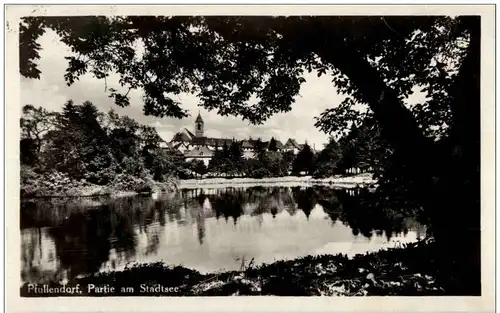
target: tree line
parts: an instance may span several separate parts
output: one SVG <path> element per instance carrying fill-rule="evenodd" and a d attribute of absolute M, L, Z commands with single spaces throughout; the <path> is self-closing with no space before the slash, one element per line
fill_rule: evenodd
<path fill-rule="evenodd" d="M 120 116 L 112 110 L 106 113 L 100 111 L 90 102 L 85 102 L 79 105 L 68 100 L 61 112 L 50 112 L 42 107 L 24 106 L 21 121 L 20 157 L 22 166 L 37 173 L 58 172 L 63 173 L 75 180 L 85 180 L 92 184 L 103 185 L 109 184 L 117 174 L 125 174 L 137 177 L 149 177 L 160 182 L 169 177 L 190 178 L 189 174 L 219 176 L 244 176 L 256 178 L 295 175 L 310 175 L 320 178 L 343 173 L 349 168 L 357 167 L 363 170 L 375 167 L 376 160 L 372 158 L 373 150 L 366 138 L 372 129 L 353 127 L 350 133 L 338 141 L 332 137 L 323 150 L 316 152 L 306 143 L 296 156 L 292 151 L 280 152 L 273 137 L 267 145 L 259 139 L 254 142 L 254 156 L 245 159 L 241 141 L 235 140 L 216 149 L 207 167 L 200 159 L 187 162 L 179 151 L 165 147 L 160 148 L 162 139 L 153 127 L 142 125 L 128 116 Z"/>
<path fill-rule="evenodd" d="M 242 145 L 242 141 L 234 140 L 229 144 L 224 143 L 222 147 L 215 147 L 214 153 L 207 166 L 203 161 L 195 159 L 190 161 L 187 166 L 194 174 L 207 177 L 226 176 L 232 177 L 237 176 L 242 176 L 255 178 L 309 175 L 318 178 L 325 178 L 341 174 L 374 171 L 375 175 L 380 176 L 383 157 L 390 152 L 378 135 L 378 129 L 370 128 L 367 123 L 360 127 L 353 125 L 349 133 L 338 140 L 332 137 L 322 150 L 314 151 L 308 143 L 304 144 L 300 151 L 295 155 L 293 151 L 279 151 L 276 145 L 276 140 L 272 137 L 268 145 L 258 138 L 253 145 L 253 156 L 248 158 L 244 157 L 244 151 Z"/>
<path fill-rule="evenodd" d="M 153 127 L 141 124 L 127 116 L 120 116 L 111 110 L 107 113 L 100 112 L 95 105 L 87 101 L 81 104 L 76 104 L 70 100 L 64 104 L 61 112 L 52 112 L 40 107 L 25 105 L 22 110 L 21 125 L 20 155 L 22 179 L 45 179 L 54 180 L 61 179 L 60 174 L 71 181 L 82 181 L 86 183 L 98 185 L 109 185 L 118 177 L 126 176 L 165 182 L 170 178 L 179 176 L 184 169 L 182 155 L 176 151 L 160 149 L 161 138 Z"/>

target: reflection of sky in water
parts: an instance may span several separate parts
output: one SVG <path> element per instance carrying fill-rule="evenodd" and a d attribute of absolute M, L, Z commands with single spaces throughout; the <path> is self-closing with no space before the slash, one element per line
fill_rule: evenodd
<path fill-rule="evenodd" d="M 357 253 L 363 253 L 367 251 L 375 251 L 388 246 L 394 247 L 396 240 L 403 242 L 416 240 L 417 234 L 413 231 L 409 232 L 407 236 L 400 238 L 392 238 L 390 243 L 384 235 L 368 238 L 353 235 L 350 228 L 337 221 L 332 228 L 332 222 L 321 206 L 316 204 L 308 219 L 302 211 L 297 212 L 293 217 L 285 209 L 278 213 L 274 219 L 271 213 L 265 213 L 255 217 L 248 215 L 239 216 L 236 226 L 231 216 L 227 221 L 223 218 L 217 220 L 213 217 L 200 220 L 194 224 L 182 226 L 175 224 L 168 224 L 164 231 L 159 230 L 157 225 L 151 225 L 149 233 L 137 233 L 137 246 L 134 261 L 141 262 L 153 262 L 162 260 L 170 264 L 179 264 L 205 272 L 216 271 L 222 269 L 237 269 L 240 265 L 239 259 L 244 257 L 248 260 L 254 258 L 256 263 L 265 263 L 283 259 L 292 259 L 300 256 L 343 253 L 351 256 Z M 155 253 L 149 253 L 149 243 L 152 236 L 158 232 L 159 248 Z M 202 245 L 198 242 L 197 229 L 202 224 L 205 234 Z"/>
<path fill-rule="evenodd" d="M 196 194 L 189 194 L 177 199 L 162 199 L 154 200 L 145 198 L 133 200 L 109 207 L 107 211 L 97 208 L 80 218 L 81 229 L 70 228 L 69 234 L 53 236 L 68 221 L 68 214 L 57 213 L 64 217 L 55 224 L 63 225 L 51 228 L 27 228 L 22 231 L 22 279 L 39 281 L 40 277 L 62 277 L 70 270 L 73 277 L 93 266 L 75 266 L 75 262 L 90 260 L 101 270 L 123 269 L 127 263 L 139 262 L 144 263 L 163 261 L 168 264 L 181 265 L 204 272 L 216 271 L 224 269 L 239 269 L 243 257 L 248 263 L 253 257 L 256 264 L 311 255 L 344 253 L 349 256 L 394 246 L 398 243 L 414 241 L 424 234 L 424 229 L 414 222 L 407 228 L 406 235 L 393 233 L 388 236 L 384 230 L 373 231 L 370 239 L 352 229 L 347 222 L 331 217 L 320 204 L 312 200 L 308 202 L 309 196 L 303 189 L 292 192 L 288 187 L 271 193 L 267 190 L 258 190 L 252 194 L 246 191 L 238 197 L 218 191 L 208 191 L 209 195 L 200 197 Z M 62 265 L 59 259 L 66 254 L 76 254 Z M 86 240 L 89 232 L 97 232 L 91 240 Z M 98 226 L 97 229 L 87 229 L 87 225 Z M 80 259 L 78 252 L 86 258 Z M 94 218 L 97 222 L 90 224 Z"/>

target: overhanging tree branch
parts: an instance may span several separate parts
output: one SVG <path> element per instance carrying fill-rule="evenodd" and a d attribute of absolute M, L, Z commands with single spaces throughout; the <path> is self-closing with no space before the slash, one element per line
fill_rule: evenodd
<path fill-rule="evenodd" d="M 356 51 L 345 46 L 344 42 L 338 40 L 333 41 L 329 41 L 327 45 L 323 45 L 316 47 L 315 52 L 324 60 L 332 64 L 336 67 L 344 74 L 348 76 L 350 80 L 359 91 L 363 99 L 374 113 L 382 128 L 385 135 L 393 145 L 405 151 L 405 154 L 415 154 L 420 155 L 423 148 L 429 147 L 429 141 L 423 134 L 411 113 L 398 98 L 397 93 L 385 84 L 375 68 L 374 68 Z"/>

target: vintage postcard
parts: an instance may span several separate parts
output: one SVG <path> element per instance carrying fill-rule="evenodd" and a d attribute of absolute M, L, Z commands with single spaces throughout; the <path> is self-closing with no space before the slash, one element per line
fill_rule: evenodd
<path fill-rule="evenodd" d="M 494 303 L 495 197 L 494 193 L 495 105 L 495 7 L 491 5 L 350 5 L 242 6 L 58 5 L 36 6 L 7 5 L 6 10 L 6 252 L 7 307 L 9 312 L 101 311 L 120 312 L 215 312 L 241 310 L 266 312 L 389 311 L 492 311 Z"/>

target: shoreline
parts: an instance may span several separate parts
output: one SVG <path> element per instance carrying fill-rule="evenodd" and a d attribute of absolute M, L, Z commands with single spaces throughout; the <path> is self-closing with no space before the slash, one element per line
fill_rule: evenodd
<path fill-rule="evenodd" d="M 338 175 L 328 178 L 316 179 L 309 176 L 293 176 L 258 178 L 226 178 L 222 177 L 197 179 L 179 180 L 164 183 L 160 182 L 152 182 L 148 191 L 123 190 L 113 186 L 105 186 L 88 184 L 84 186 L 74 186 L 67 189 L 59 189 L 55 190 L 51 189 L 38 190 L 33 194 L 21 195 L 21 199 L 66 198 L 78 198 L 107 197 L 116 198 L 143 195 L 151 195 L 155 193 L 171 193 L 176 192 L 181 189 L 190 189 L 205 188 L 210 189 L 240 187 L 252 187 L 274 185 L 285 187 L 324 185 L 334 188 L 350 188 L 367 187 L 377 183 L 373 178 L 371 172 L 347 176 L 343 175 Z"/>
<path fill-rule="evenodd" d="M 186 180 L 180 180 L 179 185 L 179 189 L 210 188 L 216 188 L 233 187 L 236 185 L 240 187 L 265 186 L 271 184 L 278 184 L 283 187 L 298 186 L 327 185 L 334 188 L 347 188 L 366 187 L 377 183 L 373 178 L 371 173 L 363 173 L 362 174 L 350 175 L 352 176 L 338 175 L 327 178 L 316 179 L 309 176 L 286 176 L 282 177 L 256 178 L 244 178 L 240 177 L 230 178 L 219 177 L 215 178 L 190 179 Z"/>
<path fill-rule="evenodd" d="M 42 190 L 38 190 L 33 194 L 21 194 L 21 200 L 52 198 L 67 199 L 102 197 L 117 198 L 137 196 L 142 195 L 151 195 L 157 193 L 170 193 L 178 191 L 178 182 L 168 182 L 164 183 L 160 182 L 152 182 L 149 191 L 144 191 L 128 190 L 120 189 L 111 185 L 93 185 L 89 184 L 85 186 L 74 186 L 65 190 L 54 190 L 48 189 Z M 21 190 L 23 187 L 21 184 Z"/>
<path fill-rule="evenodd" d="M 86 194 L 88 193 L 83 193 L 75 195 L 71 195 L 57 194 L 55 193 L 50 195 L 28 196 L 22 196 L 21 198 L 22 200 L 39 199 L 54 198 L 61 199 L 92 198 L 99 198 L 101 197 L 118 198 L 145 195 L 145 196 L 150 195 L 155 192 L 147 192 L 125 191 L 108 191 L 103 193 L 99 193 L 101 192 Z"/>

